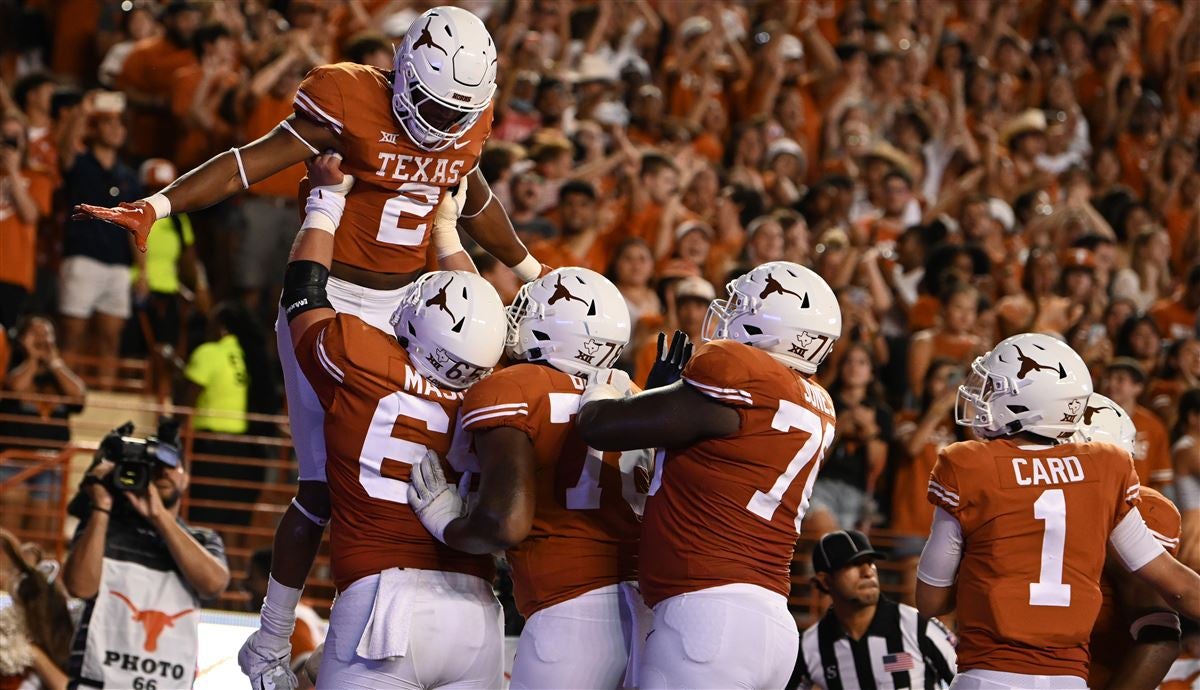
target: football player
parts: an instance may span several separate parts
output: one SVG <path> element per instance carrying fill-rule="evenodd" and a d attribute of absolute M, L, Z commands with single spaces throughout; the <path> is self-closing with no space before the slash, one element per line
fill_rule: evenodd
<path fill-rule="evenodd" d="M 1088 640 L 1101 603 L 1100 583 L 1108 542 L 1122 566 L 1156 590 L 1172 607 L 1187 615 L 1200 614 L 1200 576 L 1176 562 L 1151 535 L 1138 509 L 1140 487 L 1129 453 L 1111 444 L 1073 441 L 1092 394 L 1092 379 L 1083 361 L 1069 346 L 1051 336 L 1029 333 L 1010 337 L 973 363 L 971 372 L 959 391 L 957 423 L 970 427 L 984 440 L 959 442 L 943 448 L 931 474 L 927 498 L 936 506 L 931 534 L 918 566 L 917 603 L 922 615 L 938 617 L 957 608 L 960 638 L 955 688 L 1087 688 Z"/>
<path fill-rule="evenodd" d="M 456 549 L 481 554 L 507 549 L 518 610 L 528 619 L 520 637 L 512 673 L 511 688 L 563 688 L 609 690 L 623 686 L 629 658 L 637 654 L 650 617 L 635 586 L 639 519 L 649 480 L 650 452 L 602 453 L 587 447 L 574 423 L 588 375 L 614 365 L 629 340 L 632 323 L 623 296 L 607 278 L 588 269 L 569 266 L 524 286 L 509 311 L 508 356 L 514 363 L 470 388 L 462 407 L 462 428 L 469 433 L 481 473 L 478 503 L 466 513 L 457 494 L 442 479 L 436 458 L 415 468 L 409 498 L 419 518 L 438 539 Z M 432 510 L 440 502 L 456 508 Z M 639 492 L 636 473 L 644 479 Z"/>
<path fill-rule="evenodd" d="M 1089 687 L 1093 690 L 1152 690 L 1160 684 L 1179 653 L 1181 629 L 1180 619 L 1155 592 L 1121 567 L 1116 557 L 1110 552 L 1100 584 L 1103 600 L 1090 637 Z M 1083 441 L 1112 443 L 1132 455 L 1134 450 L 1137 431 L 1131 416 L 1114 401 L 1094 392 L 1084 412 L 1080 432 Z M 1175 505 L 1154 489 L 1142 485 L 1138 509 L 1151 533 L 1173 557 L 1180 543 L 1181 517 Z"/>
<path fill-rule="evenodd" d="M 304 230 L 299 235 L 285 276 L 283 302 L 298 361 L 325 410 L 324 427 L 328 453 L 327 476 L 332 509 L 331 564 L 338 592 L 317 683 L 319 688 L 499 687 L 503 670 L 502 611 L 491 589 L 492 559 L 452 550 L 430 536 L 407 504 L 409 469 L 429 453 L 446 454 L 465 389 L 489 373 L 502 354 L 506 331 L 503 307 L 494 289 L 476 274 L 458 270 L 427 273 L 405 289 L 396 302 L 389 335 L 355 315 L 335 312 L 328 297 L 326 283 L 344 200 L 335 186 L 321 185 L 310 194 Z M 263 605 L 261 626 L 269 638 L 292 626 L 272 607 Z M 315 179 L 339 173 L 335 156 L 320 156 L 310 169 Z M 276 673 L 256 685 L 267 688 L 280 677 Z M 279 583 L 270 579 L 267 598 Z"/>
<path fill-rule="evenodd" d="M 696 349 L 677 383 L 628 397 L 602 373 L 589 381 L 577 419 L 585 443 L 604 452 L 663 447 L 666 459 L 657 463 L 644 516 L 639 559 L 639 579 L 645 603 L 653 607 L 653 625 L 637 675 L 641 688 L 784 687 L 797 657 L 798 629 L 787 607 L 790 566 L 802 519 L 821 461 L 835 434 L 835 413 L 829 394 L 811 378 L 841 333 L 841 312 L 832 290 L 816 273 L 792 262 L 769 262 L 728 284 L 729 299 L 712 301 L 703 331 L 710 337 Z"/>

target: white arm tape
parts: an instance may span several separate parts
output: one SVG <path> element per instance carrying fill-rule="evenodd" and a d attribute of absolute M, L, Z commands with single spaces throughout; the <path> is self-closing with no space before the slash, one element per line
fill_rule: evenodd
<path fill-rule="evenodd" d="M 1181 635 L 1181 624 L 1179 615 L 1173 611 L 1157 611 L 1145 615 L 1134 621 L 1130 628 L 1130 634 L 1136 642 L 1142 629 L 1148 626 L 1155 626 L 1173 630 L 1177 633 Z"/>
<path fill-rule="evenodd" d="M 1110 533 L 1109 541 L 1127 570 L 1133 572 L 1138 570 L 1166 552 L 1147 527 L 1137 508 L 1135 506 Z"/>
<path fill-rule="evenodd" d="M 1200 509 L 1200 478 L 1193 474 L 1187 474 L 1176 477 L 1175 481 L 1178 507 L 1181 512 L 1185 512 Z"/>
<path fill-rule="evenodd" d="M 322 518 L 315 515 L 308 510 L 299 502 L 297 498 L 293 498 L 290 505 L 295 508 L 306 518 L 318 526 L 323 527 L 327 525 L 329 521 L 328 517 Z"/>
<path fill-rule="evenodd" d="M 477 211 L 469 215 L 460 213 L 459 218 L 468 219 L 477 217 L 490 205 L 495 198 L 494 193 L 489 186 L 489 197 Z M 464 175 L 463 179 L 464 181 L 467 179 Z"/>
<path fill-rule="evenodd" d="M 459 213 L 465 201 L 468 182 L 466 177 L 461 177 L 459 183 L 459 189 L 452 195 L 448 193 L 444 195 L 435 212 L 435 216 L 431 233 L 431 240 L 434 246 L 438 259 L 443 259 L 448 256 L 464 251 L 458 231 L 458 225 Z"/>
<path fill-rule="evenodd" d="M 520 263 L 510 268 L 521 281 L 527 283 L 537 279 L 541 271 L 541 263 L 530 254 L 528 254 Z"/>
<path fill-rule="evenodd" d="M 296 617 L 295 613 L 302 590 L 284 585 L 275 580 L 273 576 L 269 576 L 267 592 L 260 613 L 260 628 L 263 633 L 285 641 L 290 638 L 294 629 Z"/>
<path fill-rule="evenodd" d="M 955 517 L 940 507 L 935 507 L 930 536 L 924 548 L 919 562 L 917 576 L 920 581 L 935 587 L 948 587 L 954 584 L 962 555 L 962 532 L 961 525 Z"/>
<path fill-rule="evenodd" d="M 234 155 L 243 189 L 248 189 L 250 186 L 244 167 L 239 148 L 234 147 L 229 150 Z"/>
<path fill-rule="evenodd" d="M 144 201 L 154 209 L 156 216 L 156 221 L 165 218 L 171 215 L 171 202 L 163 193 L 159 192 L 145 198 Z"/>
<path fill-rule="evenodd" d="M 306 140 L 293 128 L 289 122 L 285 119 L 280 122 L 280 126 L 291 134 L 308 148 L 313 155 L 319 155 L 320 151 L 312 145 Z"/>
<path fill-rule="evenodd" d="M 345 197 L 339 193 L 333 192 L 327 187 L 314 187 L 310 192 L 305 205 L 305 218 L 301 229 L 316 229 L 335 235 L 345 209 Z"/>

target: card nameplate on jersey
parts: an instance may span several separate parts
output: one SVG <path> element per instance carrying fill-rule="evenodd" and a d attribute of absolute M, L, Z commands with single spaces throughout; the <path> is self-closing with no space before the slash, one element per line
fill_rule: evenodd
<path fill-rule="evenodd" d="M 1086 468 L 1090 460 L 1089 456 L 1064 455 L 1063 457 L 1046 457 L 1028 456 L 1024 457 L 1002 456 L 994 458 L 997 473 L 1002 487 L 1007 489 L 1012 488 L 1039 487 L 1058 485 L 1092 483 L 1100 480 L 1094 471 L 1090 477 Z"/>

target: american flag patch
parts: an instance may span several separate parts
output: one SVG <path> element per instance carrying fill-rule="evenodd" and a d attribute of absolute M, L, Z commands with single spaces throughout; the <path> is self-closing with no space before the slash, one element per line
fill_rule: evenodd
<path fill-rule="evenodd" d="M 890 654 L 883 657 L 883 670 L 890 673 L 908 670 L 912 670 L 915 665 L 913 656 L 906 652 L 902 652 L 894 654 Z"/>

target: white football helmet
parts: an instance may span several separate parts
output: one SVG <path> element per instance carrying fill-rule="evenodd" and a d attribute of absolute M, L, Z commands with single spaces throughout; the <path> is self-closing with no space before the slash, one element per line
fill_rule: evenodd
<path fill-rule="evenodd" d="M 504 307 L 494 288 L 477 274 L 463 271 L 437 271 L 422 275 L 407 288 L 400 298 L 400 303 L 390 320 L 398 340 L 407 350 L 414 368 L 422 375 L 447 388 L 464 389 L 486 376 L 499 361 L 505 342 L 505 324 Z"/>
<path fill-rule="evenodd" d="M 490 103 L 496 90 L 497 50 L 491 36 L 481 20 L 469 11 L 454 6 L 440 6 L 428 10 L 413 22 L 395 56 L 395 73 L 393 87 L 393 111 L 415 144 L 428 151 L 440 151 L 446 149 L 472 127 Z"/>
<path fill-rule="evenodd" d="M 983 437 L 994 437 L 1026 431 L 1052 439 L 1068 439 L 1076 433 L 1093 390 L 1090 372 L 1080 356 L 1064 342 L 1048 335 L 1037 333 L 1024 333 L 1007 338 L 985 355 L 975 359 L 965 382 L 959 387 L 956 414 L 957 423 L 972 428 Z"/>
<path fill-rule="evenodd" d="M 842 320 L 840 306 L 833 291 L 821 277 L 810 269 L 791 262 L 777 261 L 763 264 L 727 284 L 728 299 L 712 300 L 702 330 L 704 340 L 729 339 L 762 349 L 786 366 L 806 374 L 812 374 L 831 351 L 841 334 Z"/>
<path fill-rule="evenodd" d="M 588 269 L 577 267 L 565 267 L 524 285 L 507 311 L 509 327 L 507 349 L 510 359 L 530 361 L 544 361 L 564 373 L 586 377 L 597 370 L 613 367 L 630 338 L 631 321 L 627 305 L 620 291 L 606 277 Z"/>
<path fill-rule="evenodd" d="M 1133 455 L 1136 437 L 1136 428 L 1129 414 L 1119 405 L 1109 398 L 1098 393 L 1093 393 L 1085 408 L 1077 440 L 1081 442 L 1104 442 L 1114 444 Z"/>

